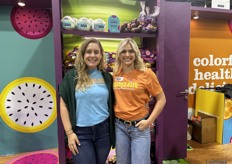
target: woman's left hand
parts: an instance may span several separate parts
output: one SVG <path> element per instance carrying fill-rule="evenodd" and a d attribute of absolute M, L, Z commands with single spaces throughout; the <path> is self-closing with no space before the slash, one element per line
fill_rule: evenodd
<path fill-rule="evenodd" d="M 148 128 L 150 125 L 148 121 L 149 120 L 141 120 L 140 122 L 135 125 L 135 127 L 136 127 L 141 131 L 142 131 Z"/>

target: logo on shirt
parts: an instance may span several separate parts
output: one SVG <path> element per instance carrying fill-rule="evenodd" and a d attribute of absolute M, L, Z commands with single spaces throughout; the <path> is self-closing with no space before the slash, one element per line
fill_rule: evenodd
<path fill-rule="evenodd" d="M 140 85 L 136 82 L 114 82 L 113 86 L 115 90 L 116 89 L 118 88 L 123 89 L 131 89 L 138 88 L 138 85 Z"/>
<path fill-rule="evenodd" d="M 123 81 L 124 78 L 122 77 L 117 77 L 116 76 L 115 81 Z"/>
<path fill-rule="evenodd" d="M 91 79 L 94 84 L 104 84 L 104 79 L 102 78 L 95 78 Z"/>

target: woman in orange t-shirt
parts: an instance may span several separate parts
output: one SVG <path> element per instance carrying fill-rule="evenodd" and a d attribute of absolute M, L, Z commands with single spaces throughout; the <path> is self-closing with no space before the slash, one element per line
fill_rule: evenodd
<path fill-rule="evenodd" d="M 116 54 L 116 62 L 113 75 L 114 81 L 114 91 L 116 100 L 115 107 L 115 112 L 116 120 L 115 124 L 116 130 L 116 158 L 117 163 L 122 164 L 150 164 L 150 145 L 151 141 L 150 136 L 150 126 L 154 122 L 161 112 L 166 102 L 166 99 L 161 86 L 154 72 L 150 69 L 146 68 L 142 58 L 138 47 L 135 41 L 131 38 L 127 38 L 120 42 Z M 150 100 L 150 96 L 156 97 L 156 103 L 152 112 L 149 115 L 148 104 Z"/>

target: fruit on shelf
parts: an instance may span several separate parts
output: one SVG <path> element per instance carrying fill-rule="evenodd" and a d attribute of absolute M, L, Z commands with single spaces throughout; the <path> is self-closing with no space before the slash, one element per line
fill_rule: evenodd
<path fill-rule="evenodd" d="M 72 18 L 71 16 L 66 16 L 62 18 L 61 23 L 63 29 L 68 30 L 72 30 L 76 27 L 75 26 L 77 20 Z"/>
<path fill-rule="evenodd" d="M 157 31 L 157 27 L 156 23 L 152 23 L 151 20 L 152 19 L 146 19 L 145 21 L 141 21 L 136 18 L 135 19 L 128 23 L 129 22 L 124 22 L 121 26 L 121 28 L 120 32 L 131 33 L 129 32 L 136 33 L 155 33 Z"/>

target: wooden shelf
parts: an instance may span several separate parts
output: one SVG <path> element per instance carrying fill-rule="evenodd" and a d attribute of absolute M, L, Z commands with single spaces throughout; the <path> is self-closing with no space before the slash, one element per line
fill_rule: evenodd
<path fill-rule="evenodd" d="M 73 34 L 83 36 L 90 37 L 88 36 L 96 37 L 113 38 L 117 38 L 134 37 L 149 38 L 153 38 L 157 36 L 156 34 L 140 33 L 118 33 L 102 32 L 87 31 L 71 30 L 62 30 L 62 33 L 65 34 Z"/>
<path fill-rule="evenodd" d="M 209 8 L 199 7 L 191 6 L 191 14 L 192 16 L 197 12 L 199 16 L 199 19 L 217 19 L 232 20 L 232 10 L 222 9 Z"/>

